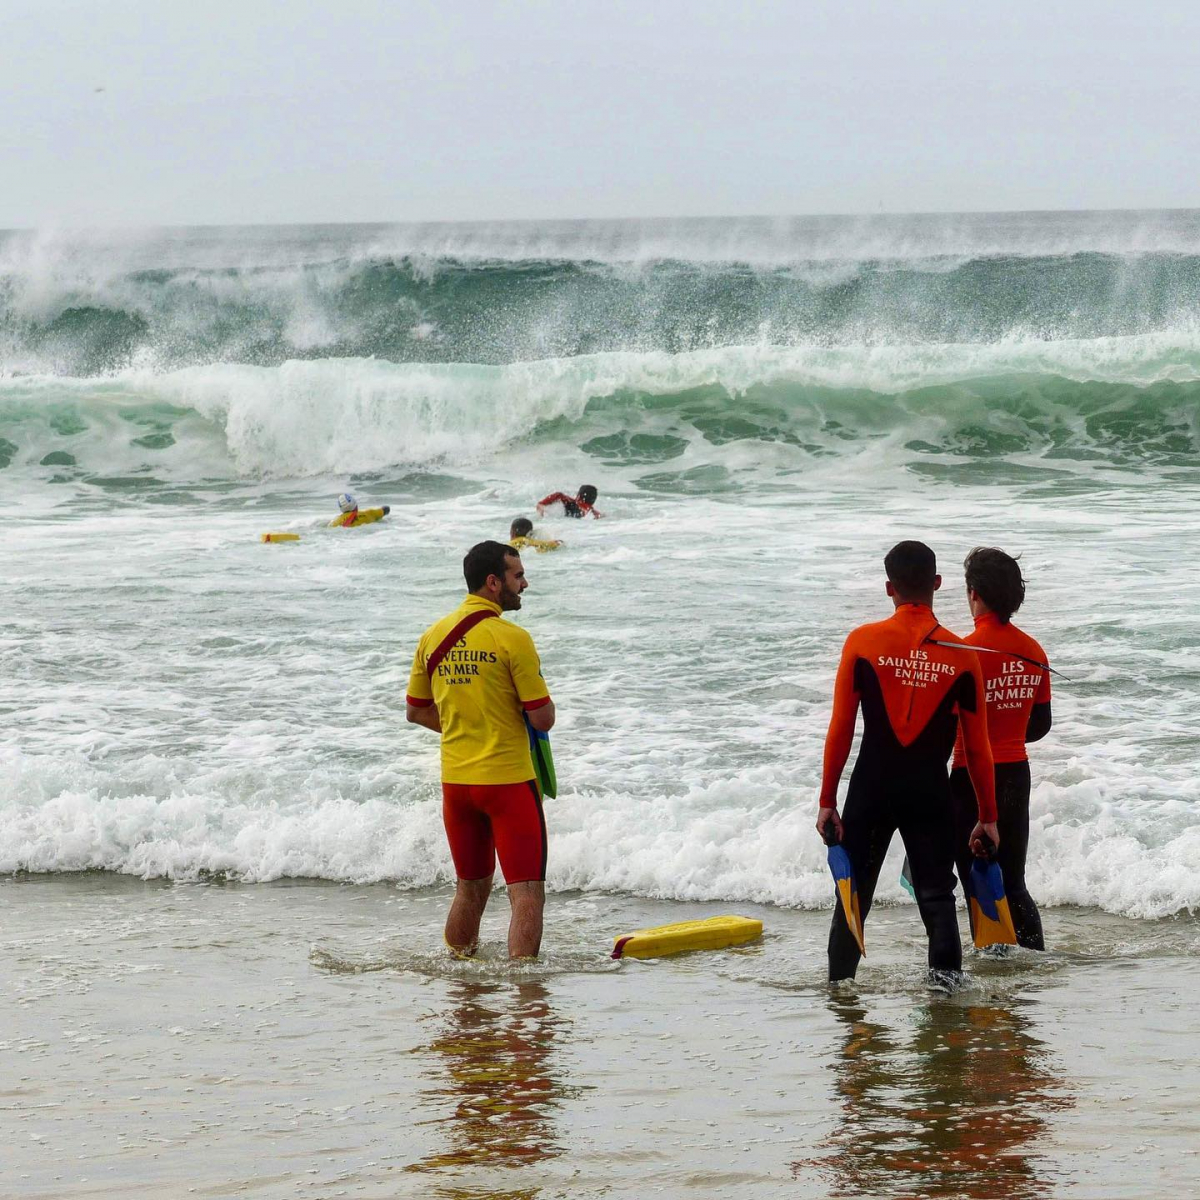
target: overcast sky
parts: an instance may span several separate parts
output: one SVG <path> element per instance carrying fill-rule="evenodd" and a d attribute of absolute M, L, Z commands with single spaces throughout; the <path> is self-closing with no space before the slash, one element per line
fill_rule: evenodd
<path fill-rule="evenodd" d="M 562 0 L 553 3 L 401 0 L 0 0 L 0 226 L 313 222 L 1196 206 L 1200 140 L 1200 2 L 1087 0 L 918 0 L 715 3 L 711 0 Z"/>

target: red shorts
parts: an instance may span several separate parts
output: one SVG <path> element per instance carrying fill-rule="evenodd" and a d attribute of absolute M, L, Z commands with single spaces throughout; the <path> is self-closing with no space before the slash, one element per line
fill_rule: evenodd
<path fill-rule="evenodd" d="M 547 859 L 547 837 L 541 797 L 534 780 L 519 783 L 495 785 L 443 783 L 443 818 L 457 875 L 461 879 L 482 879 L 494 873 L 497 854 L 507 884 L 545 880 Z"/>

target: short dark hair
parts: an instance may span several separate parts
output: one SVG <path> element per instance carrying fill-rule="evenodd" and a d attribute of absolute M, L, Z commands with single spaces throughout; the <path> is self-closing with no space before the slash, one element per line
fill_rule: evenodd
<path fill-rule="evenodd" d="M 937 572 L 936 557 L 931 548 L 919 541 L 908 540 L 895 544 L 884 558 L 885 572 L 899 594 L 905 597 L 925 595 L 933 590 Z"/>
<path fill-rule="evenodd" d="M 525 537 L 532 533 L 533 527 L 532 521 L 528 518 L 522 517 L 518 517 L 513 520 L 510 529 L 510 536 L 515 538 L 518 537 Z"/>
<path fill-rule="evenodd" d="M 1025 582 L 1017 559 L 997 548 L 987 547 L 975 547 L 964 560 L 964 573 L 967 587 L 977 592 L 988 608 L 1006 624 L 1022 604 L 1025 596 Z"/>
<path fill-rule="evenodd" d="M 584 484 L 579 487 L 577 494 L 577 499 L 588 505 L 594 504 L 598 496 L 598 490 L 594 485 Z"/>
<path fill-rule="evenodd" d="M 495 575 L 501 578 L 505 576 L 507 568 L 505 561 L 507 557 L 519 558 L 518 552 L 511 546 L 504 543 L 489 540 L 477 544 L 470 549 L 463 560 L 463 571 L 468 591 L 476 592 L 483 587 L 489 576 Z"/>

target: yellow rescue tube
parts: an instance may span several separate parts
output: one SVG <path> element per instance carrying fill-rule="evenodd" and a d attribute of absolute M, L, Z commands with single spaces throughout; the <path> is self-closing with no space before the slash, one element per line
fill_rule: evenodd
<path fill-rule="evenodd" d="M 296 533 L 285 533 L 263 533 L 261 536 L 261 542 L 266 543 L 275 543 L 298 542 L 300 539 L 300 535 Z"/>
<path fill-rule="evenodd" d="M 341 515 L 330 522 L 330 527 L 351 528 L 373 523 L 379 521 L 390 512 L 390 506 L 381 507 L 358 510 L 353 518 L 349 518 L 349 514 Z"/>
<path fill-rule="evenodd" d="M 631 957 L 641 959 L 665 956 L 687 951 L 724 948 L 749 942 L 762 936 L 762 921 L 731 915 L 713 917 L 703 920 L 689 921 L 640 930 L 626 936 L 615 938 L 612 958 Z"/>

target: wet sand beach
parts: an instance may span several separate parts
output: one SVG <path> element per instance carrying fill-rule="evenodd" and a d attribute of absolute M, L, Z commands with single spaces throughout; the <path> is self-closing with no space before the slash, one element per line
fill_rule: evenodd
<path fill-rule="evenodd" d="M 176 884 L 91 874 L 7 877 L 0 885 L 0 981 L 8 1010 L 0 1040 L 0 1129 L 6 1194 L 28 1197 L 563 1197 L 662 1196 L 795 1197 L 1156 1197 L 1200 1192 L 1200 1076 L 1193 1051 L 1200 1028 L 1200 921 L 1129 921 L 1089 909 L 1053 908 L 1045 914 L 1050 953 L 997 960 L 968 954 L 969 985 L 949 998 L 923 985 L 923 936 L 914 907 L 877 908 L 868 925 L 868 958 L 856 985 L 831 991 L 823 981 L 826 913 L 723 904 L 681 904 L 576 892 L 551 896 L 543 961 L 515 969 L 501 959 L 504 897 L 493 900 L 480 961 L 456 964 L 439 947 L 447 891 L 286 881 L 270 885 Z M 763 942 L 736 950 L 617 965 L 606 956 L 614 933 L 727 910 L 763 918 Z"/>

